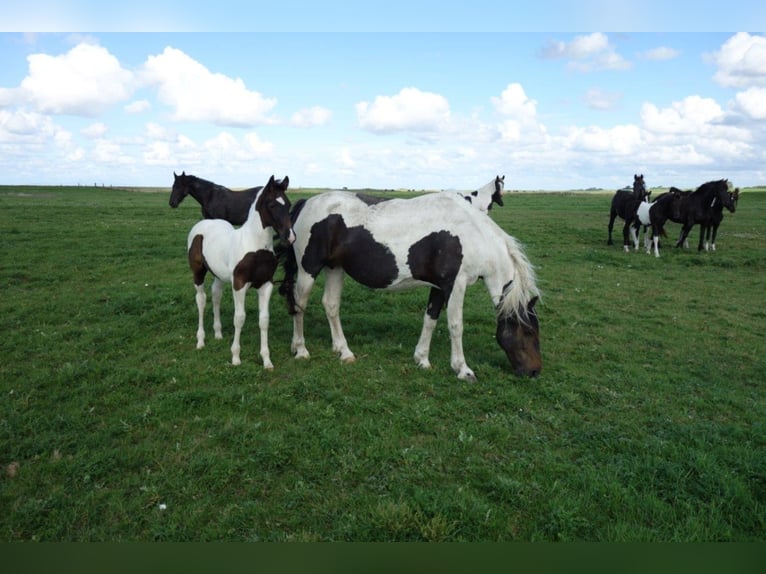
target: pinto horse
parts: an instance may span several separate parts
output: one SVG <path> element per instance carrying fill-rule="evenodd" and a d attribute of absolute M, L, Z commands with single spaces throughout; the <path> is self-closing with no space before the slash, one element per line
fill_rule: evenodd
<path fill-rule="evenodd" d="M 221 339 L 220 306 L 224 281 L 231 283 L 234 297 L 234 340 L 231 348 L 233 365 L 240 365 L 240 334 L 245 321 L 245 296 L 251 285 L 257 289 L 259 300 L 260 353 L 264 368 L 273 369 L 268 344 L 269 302 L 273 287 L 272 278 L 278 264 L 273 247 L 274 230 L 282 240 L 291 243 L 296 239 L 290 219 L 290 203 L 285 192 L 289 184 L 289 177 L 276 181 L 273 176 L 259 192 L 250 207 L 248 216 L 241 228 L 234 228 L 232 224 L 222 219 L 204 219 L 195 224 L 189 232 L 187 244 L 189 264 L 193 275 L 199 317 L 197 335 L 197 349 L 203 348 L 205 344 L 204 315 L 206 300 L 204 281 L 209 270 L 214 276 L 211 292 L 213 301 L 215 339 Z"/>
<path fill-rule="evenodd" d="M 720 217 L 722 221 L 724 207 L 731 212 L 735 212 L 736 206 L 733 195 L 729 190 L 729 182 L 725 179 L 714 181 L 709 181 L 687 195 L 681 206 L 681 213 L 679 219 L 683 226 L 676 247 L 682 246 L 686 240 L 690 231 L 695 224 L 700 224 L 701 230 L 698 251 L 702 251 L 704 235 L 708 227 L 712 226 L 717 217 L 716 212 L 720 212 Z"/>
<path fill-rule="evenodd" d="M 486 213 L 491 210 L 494 202 L 501 207 L 504 205 L 502 197 L 504 186 L 505 175 L 498 176 L 479 189 L 468 194 L 460 193 L 467 202 L 480 211 Z"/>
<path fill-rule="evenodd" d="M 639 205 L 634 223 L 631 229 L 631 234 L 634 239 L 634 244 L 636 251 L 638 248 L 638 232 L 641 225 L 651 227 L 655 257 L 659 257 L 659 238 L 662 233 L 664 224 L 669 219 L 680 218 L 681 214 L 681 192 L 677 190 L 660 196 L 653 202 L 643 202 Z M 648 241 L 646 242 L 647 254 L 651 253 L 651 247 Z"/>
<path fill-rule="evenodd" d="M 339 312 L 344 275 L 348 274 L 359 283 L 374 289 L 402 289 L 422 285 L 431 287 L 424 323 L 413 357 L 421 367 L 428 368 L 431 337 L 442 309 L 446 304 L 451 346 L 451 366 L 461 380 L 476 380 L 475 374 L 466 363 L 462 345 L 464 296 L 467 287 L 482 278 L 495 307 L 497 322 L 496 337 L 517 375 L 537 376 L 542 365 L 539 347 L 539 325 L 535 307 L 539 296 L 533 267 L 515 239 L 507 234 L 491 219 L 472 207 L 457 194 L 429 194 L 409 199 L 393 199 L 371 205 L 353 193 L 337 191 L 320 194 L 295 204 L 292 216 L 297 239 L 288 251 L 285 263 L 285 279 L 280 291 L 286 298 L 295 323 L 291 347 L 297 358 L 309 358 L 304 337 L 304 314 L 311 290 L 320 272 L 325 269 L 325 288 L 322 300 L 330 327 L 334 349 L 346 363 L 355 359 L 343 333 Z"/>
<path fill-rule="evenodd" d="M 647 200 L 651 193 L 646 190 L 643 174 L 639 175 L 634 174 L 633 188 L 632 192 L 627 190 L 618 190 L 612 198 L 610 210 L 610 217 L 608 225 L 608 245 L 613 245 L 612 234 L 615 218 L 620 216 L 625 222 L 623 229 L 623 243 L 625 251 L 629 251 L 629 236 L 631 224 L 635 219 L 638 208 L 642 202 Z"/>
<path fill-rule="evenodd" d="M 194 197 L 201 205 L 203 219 L 223 219 L 234 225 L 243 225 L 247 219 L 252 204 L 262 187 L 258 186 L 237 192 L 225 187 L 192 175 L 186 175 L 184 170 L 181 175 L 174 174 L 174 182 L 169 200 L 170 208 L 176 208 L 188 194 Z"/>

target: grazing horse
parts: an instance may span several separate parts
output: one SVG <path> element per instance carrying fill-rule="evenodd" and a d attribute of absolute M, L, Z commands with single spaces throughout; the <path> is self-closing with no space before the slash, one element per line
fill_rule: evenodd
<path fill-rule="evenodd" d="M 169 206 L 176 209 L 187 195 L 194 197 L 201 205 L 203 219 L 223 219 L 234 225 L 242 225 L 247 220 L 251 206 L 257 194 L 261 190 L 261 186 L 250 188 L 239 192 L 233 191 L 225 187 L 192 175 L 186 175 L 184 171 L 180 176 L 174 173 L 174 182 L 169 200 Z"/>
<path fill-rule="evenodd" d="M 611 203 L 609 224 L 608 225 L 608 245 L 613 245 L 612 232 L 615 220 L 618 216 L 625 221 L 623 229 L 623 243 L 625 252 L 629 251 L 629 235 L 631 223 L 635 220 L 637 210 L 640 204 L 648 199 L 652 192 L 647 192 L 643 174 L 639 175 L 634 174 L 633 188 L 632 192 L 627 190 L 618 190 L 613 197 Z"/>
<path fill-rule="evenodd" d="M 504 180 L 504 176 L 498 176 L 479 189 L 468 194 L 459 193 L 467 202 L 480 211 L 486 213 L 492 209 L 493 203 L 497 203 L 501 207 L 504 205 L 502 197 L 504 186 Z"/>
<path fill-rule="evenodd" d="M 640 226 L 650 226 L 652 231 L 652 240 L 654 248 L 655 257 L 659 257 L 659 238 L 662 232 L 665 221 L 674 218 L 680 218 L 681 192 L 677 190 L 675 191 L 660 195 L 653 203 L 642 202 L 639 206 L 635 220 L 631 229 L 631 235 L 633 236 L 635 249 L 638 249 L 638 231 Z M 647 240 L 646 244 L 647 250 L 647 254 L 651 253 L 650 245 Z"/>
<path fill-rule="evenodd" d="M 187 244 L 189 262 L 196 291 L 196 300 L 199 316 L 197 335 L 197 349 L 204 348 L 205 335 L 203 318 L 206 300 L 204 281 L 209 270 L 214 276 L 211 292 L 213 301 L 215 339 L 221 339 L 220 306 L 224 282 L 231 283 L 234 297 L 234 340 L 231 348 L 233 365 L 240 365 L 240 334 L 245 321 L 245 296 L 251 285 L 257 289 L 259 299 L 260 352 L 264 368 L 273 369 L 268 346 L 269 303 L 273 287 L 272 278 L 278 264 L 273 248 L 274 230 L 282 240 L 291 243 L 296 239 L 290 219 L 290 203 L 285 192 L 289 184 L 289 177 L 275 182 L 273 174 L 266 185 L 260 190 L 250 207 L 248 216 L 241 228 L 234 228 L 232 224 L 222 219 L 204 219 L 195 224 L 189 232 Z"/>
<path fill-rule="evenodd" d="M 683 226 L 676 248 L 683 245 L 692 227 L 696 224 L 700 224 L 701 230 L 698 250 L 703 250 L 703 235 L 708 226 L 712 225 L 715 210 L 720 209 L 722 219 L 722 207 L 726 208 L 733 213 L 735 209 L 733 194 L 729 193 L 729 182 L 725 179 L 714 181 L 709 181 L 687 195 L 681 206 L 681 215 L 680 219 Z"/>
<path fill-rule="evenodd" d="M 346 273 L 359 283 L 374 289 L 402 289 L 422 285 L 431 287 L 424 323 L 413 357 L 422 368 L 430 367 L 429 356 L 431 338 L 442 308 L 446 305 L 451 345 L 451 366 L 461 380 L 476 380 L 474 373 L 466 363 L 462 346 L 464 296 L 467 287 L 482 278 L 495 307 L 497 320 L 496 339 L 505 352 L 516 375 L 536 376 L 540 372 L 539 327 L 535 306 L 539 296 L 533 268 L 516 240 L 507 234 L 491 219 L 469 205 L 457 194 L 429 194 L 408 199 L 393 199 L 371 205 L 351 192 L 326 192 L 297 203 L 292 214 L 297 240 L 288 251 L 285 263 L 285 280 L 280 291 L 286 298 L 295 323 L 291 347 L 297 358 L 309 358 L 304 337 L 304 314 L 311 290 L 320 272 L 325 268 L 325 288 L 322 300 L 331 330 L 334 351 L 346 362 L 355 360 L 342 331 L 339 312 L 344 277 Z"/>

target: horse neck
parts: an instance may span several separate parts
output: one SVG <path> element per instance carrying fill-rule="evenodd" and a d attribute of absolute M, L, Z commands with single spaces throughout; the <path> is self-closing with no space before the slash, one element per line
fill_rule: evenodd
<path fill-rule="evenodd" d="M 266 230 L 270 229 L 263 226 L 260 212 L 256 209 L 262 192 L 262 188 L 256 195 L 249 209 L 247 218 L 240 228 L 253 235 L 266 235 L 270 238 L 272 237 L 272 233 Z"/>
<path fill-rule="evenodd" d="M 214 189 L 215 184 L 199 178 L 195 178 L 190 186 L 189 194 L 197 200 L 200 204 L 204 206 L 208 204 L 211 198 L 213 187 Z"/>
<path fill-rule="evenodd" d="M 496 269 L 494 274 L 488 273 L 485 277 L 485 282 L 500 279 L 500 274 L 504 276 L 502 280 L 503 286 L 496 308 L 497 315 L 504 317 L 515 316 L 523 319 L 526 313 L 528 302 L 535 296 L 539 296 L 534 268 L 514 237 L 505 234 L 505 245 L 507 256 L 508 268 L 504 270 Z"/>

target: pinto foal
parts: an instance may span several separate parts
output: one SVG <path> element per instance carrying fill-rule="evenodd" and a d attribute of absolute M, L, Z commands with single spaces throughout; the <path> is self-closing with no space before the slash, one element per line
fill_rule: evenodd
<path fill-rule="evenodd" d="M 215 339 L 222 339 L 220 312 L 223 284 L 231 282 L 234 298 L 234 339 L 231 348 L 233 365 L 240 365 L 240 334 L 245 321 L 245 296 L 251 285 L 257 289 L 259 300 L 260 353 L 264 368 L 273 369 L 268 344 L 269 303 L 273 287 L 272 278 L 278 264 L 273 247 L 273 235 L 275 230 L 283 241 L 293 244 L 295 237 L 290 219 L 290 203 L 285 193 L 289 184 L 289 177 L 275 182 L 273 174 L 266 186 L 262 188 L 251 205 L 247 219 L 240 228 L 235 228 L 228 221 L 221 219 L 205 219 L 194 225 L 190 231 L 187 242 L 188 258 L 194 281 L 199 318 L 197 333 L 197 349 L 203 348 L 205 344 L 204 315 L 206 300 L 204 281 L 209 270 L 214 276 L 211 292 L 213 301 Z"/>

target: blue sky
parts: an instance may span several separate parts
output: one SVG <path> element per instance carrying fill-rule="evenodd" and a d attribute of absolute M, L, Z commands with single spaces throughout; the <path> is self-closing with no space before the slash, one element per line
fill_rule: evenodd
<path fill-rule="evenodd" d="M 218 2 L 214 9 L 191 3 L 134 3 L 126 14 L 106 14 L 97 2 L 71 2 L 63 13 L 56 3 L 18 3 L 14 0 L 0 8 L 0 19 L 8 30 L 0 34 L 0 184 L 85 184 L 170 186 L 173 172 L 186 171 L 231 187 L 260 185 L 272 174 L 290 176 L 292 187 L 359 187 L 433 189 L 473 189 L 504 173 L 507 189 L 616 188 L 631 183 L 633 173 L 644 173 L 649 185 L 693 187 L 724 176 L 740 186 L 763 185 L 766 178 L 766 35 L 737 30 L 765 23 L 760 3 L 730 2 L 719 14 L 688 2 L 569 2 L 543 1 L 519 11 L 515 2 L 477 2 L 463 12 L 439 10 L 440 2 L 390 2 L 369 6 L 365 17 L 349 16 L 345 3 L 285 3 L 263 10 L 251 2 Z"/>

